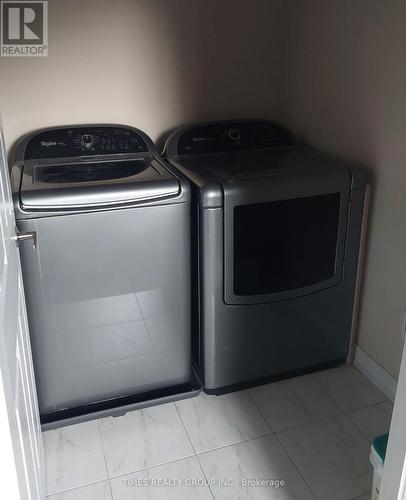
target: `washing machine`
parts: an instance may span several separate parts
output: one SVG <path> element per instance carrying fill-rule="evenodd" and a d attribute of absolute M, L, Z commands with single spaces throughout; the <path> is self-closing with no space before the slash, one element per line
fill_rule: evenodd
<path fill-rule="evenodd" d="M 195 395 L 200 388 L 191 367 L 190 314 L 190 188 L 188 182 L 162 162 L 150 138 L 139 129 L 117 125 L 81 125 L 45 129 L 26 135 L 17 143 L 13 153 L 11 177 L 18 230 L 24 233 L 26 239 L 20 246 L 34 364 L 42 425 L 46 429 L 102 416 L 120 414 L 132 409 Z"/>
<path fill-rule="evenodd" d="M 359 286 L 359 256 L 365 219 L 368 187 L 364 172 L 352 165 L 298 144 L 290 132 L 282 126 L 267 120 L 239 120 L 195 124 L 182 127 L 174 131 L 166 142 L 164 155 L 173 167 L 192 183 L 194 279 L 193 300 L 193 357 L 207 393 L 218 394 L 339 365 L 349 359 L 354 336 L 357 290 Z"/>

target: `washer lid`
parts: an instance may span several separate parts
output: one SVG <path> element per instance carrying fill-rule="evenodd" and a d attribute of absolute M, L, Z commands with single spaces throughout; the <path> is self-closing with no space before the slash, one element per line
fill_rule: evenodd
<path fill-rule="evenodd" d="M 177 196 L 180 192 L 180 185 L 178 179 L 174 176 L 153 157 L 144 156 L 137 158 L 130 158 L 117 160 L 93 161 L 72 161 L 37 163 L 32 161 L 24 163 L 20 189 L 20 205 L 23 210 L 39 210 L 92 208 L 115 205 L 129 204 L 167 197 Z"/>

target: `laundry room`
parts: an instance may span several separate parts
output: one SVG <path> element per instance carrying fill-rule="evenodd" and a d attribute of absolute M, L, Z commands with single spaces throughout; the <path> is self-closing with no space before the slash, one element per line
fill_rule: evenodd
<path fill-rule="evenodd" d="M 406 500 L 406 228 L 406 63 L 406 4 L 404 0 L 60 0 L 38 1 L 1 1 L 0 80 L 0 236 L 0 428 L 1 498 L 15 500 Z"/>

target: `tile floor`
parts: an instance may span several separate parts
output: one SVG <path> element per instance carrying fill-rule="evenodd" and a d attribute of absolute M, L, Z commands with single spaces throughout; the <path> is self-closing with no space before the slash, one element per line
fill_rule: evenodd
<path fill-rule="evenodd" d="M 100 419 L 44 433 L 48 500 L 297 500 L 367 500 L 371 489 L 372 469 L 369 463 L 370 442 L 375 435 L 388 431 L 393 404 L 361 374 L 353 366 L 334 369 L 218 397 L 201 394 L 196 398 L 131 412 L 121 417 Z M 254 480 L 263 480 L 259 486 Z"/>

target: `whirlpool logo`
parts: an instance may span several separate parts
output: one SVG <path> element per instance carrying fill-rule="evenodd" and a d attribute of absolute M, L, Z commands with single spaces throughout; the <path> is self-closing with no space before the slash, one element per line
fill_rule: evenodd
<path fill-rule="evenodd" d="M 21 1 L 1 1 L 1 56 L 28 56 L 35 57 L 48 55 L 48 14 L 47 9 L 48 5 L 48 1 L 33 1 L 29 2 Z"/>

